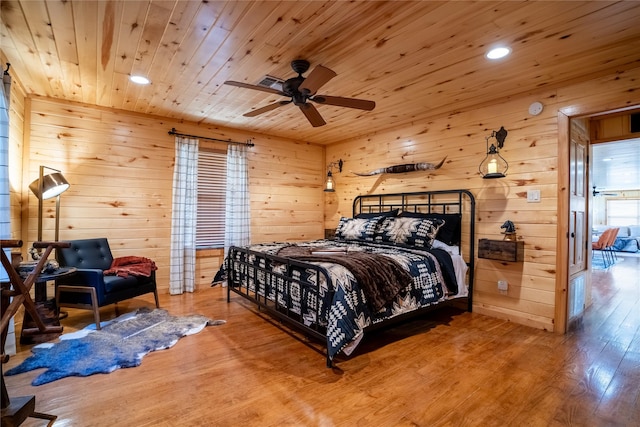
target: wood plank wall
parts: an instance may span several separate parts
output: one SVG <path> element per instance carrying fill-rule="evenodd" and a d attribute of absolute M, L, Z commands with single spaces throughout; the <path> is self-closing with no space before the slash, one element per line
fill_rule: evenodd
<path fill-rule="evenodd" d="M 38 97 L 28 98 L 27 115 L 31 119 L 27 153 L 22 166 L 28 179 L 22 183 L 22 238 L 29 247 L 37 235 L 37 199 L 28 189 L 28 184 L 38 176 L 39 164 L 61 170 L 72 186 L 62 196 L 60 240 L 103 236 L 108 238 L 115 256 L 138 255 L 154 259 L 159 267 L 158 282 L 160 290 L 168 292 L 168 264 L 169 260 L 174 137 L 167 134 L 172 127 L 183 133 L 241 141 L 251 139 L 255 144 L 249 155 L 253 243 L 280 239 L 299 240 L 323 237 L 323 170 L 324 146 L 182 122 L 146 115 Z M 213 250 L 198 254 L 198 286 L 208 286 L 222 261 L 222 252 Z M 44 239 L 53 237 L 55 202 L 45 201 Z"/>
<path fill-rule="evenodd" d="M 324 228 L 334 228 L 341 215 L 351 216 L 351 202 L 356 195 L 365 193 L 468 188 L 477 196 L 477 238 L 501 238 L 500 226 L 506 218 L 515 222 L 519 239 L 525 241 L 525 262 L 509 263 L 478 259 L 474 311 L 545 329 L 553 330 L 557 282 L 558 249 L 558 194 L 563 191 L 558 174 L 558 110 L 570 115 L 585 115 L 639 105 L 640 68 L 551 91 L 543 91 L 495 105 L 488 105 L 356 140 L 337 143 L 325 148 L 311 143 L 293 141 L 138 114 L 42 98 L 27 98 L 25 105 L 25 152 L 20 200 L 12 196 L 12 218 L 20 217 L 23 223 L 20 236 L 28 247 L 35 237 L 37 202 L 27 189 L 40 163 L 62 169 L 73 187 L 63 195 L 61 238 L 66 239 L 105 235 L 112 241 L 116 255 L 135 252 L 157 259 L 159 265 L 167 265 L 169 246 L 170 188 L 174 140 L 166 134 L 171 127 L 187 133 L 242 140 L 253 137 L 256 145 L 251 151 L 250 168 L 253 242 L 322 238 Z M 510 164 L 507 179 L 483 181 L 476 171 L 486 149 L 485 137 L 502 125 L 509 131 L 502 153 Z M 447 161 L 439 171 L 364 178 L 355 177 L 350 171 L 365 171 L 395 164 L 438 161 L 447 155 Z M 335 173 L 337 193 L 323 193 L 324 164 L 342 158 L 345 162 L 343 173 Z M 202 286 L 207 285 L 221 260 L 214 250 L 198 270 Z M 528 107 L 532 101 L 541 101 L 546 107 L 540 116 L 529 116 Z M 541 191 L 541 203 L 526 203 L 526 191 L 535 188 Z M 496 282 L 501 278 L 510 282 L 508 295 L 498 294 Z M 159 273 L 160 288 L 167 291 L 168 270 L 163 268 Z M 45 221 L 45 236 L 52 235 L 53 219 Z M 53 207 L 47 206 L 49 217 Z"/>
<path fill-rule="evenodd" d="M 335 228 L 340 216 L 351 216 L 351 202 L 358 194 L 464 188 L 472 191 L 477 201 L 477 238 L 502 239 L 500 226 L 507 218 L 516 224 L 517 238 L 525 242 L 525 260 L 521 264 L 477 259 L 474 304 L 474 311 L 553 331 L 556 299 L 556 270 L 559 254 L 557 249 L 559 216 L 558 209 L 558 110 L 570 114 L 590 114 L 640 104 L 639 86 L 640 68 L 554 91 L 543 91 L 495 105 L 489 105 L 466 111 L 455 111 L 447 116 L 395 130 L 328 146 L 326 162 L 344 159 L 344 173 L 334 173 L 337 191 L 326 195 L 325 229 Z M 478 172 L 478 166 L 486 152 L 485 138 L 503 125 L 508 132 L 502 154 L 510 164 L 505 179 L 483 180 Z M 437 162 L 446 156 L 447 160 L 441 170 L 360 178 L 349 172 L 363 172 L 391 165 L 421 162 Z M 533 116 L 528 113 L 528 106 L 535 101 L 541 101 L 545 107 L 541 115 Z M 527 203 L 527 190 L 540 190 L 541 202 Z M 509 290 L 506 295 L 498 292 L 497 280 L 508 280 Z"/>
<path fill-rule="evenodd" d="M 605 117 L 594 119 L 590 121 L 590 140 L 592 144 L 597 143 L 603 143 L 615 141 L 619 141 L 638 138 L 638 132 L 631 132 L 631 114 L 638 115 L 640 112 L 635 110 L 631 113 L 627 111 L 605 116 Z"/>

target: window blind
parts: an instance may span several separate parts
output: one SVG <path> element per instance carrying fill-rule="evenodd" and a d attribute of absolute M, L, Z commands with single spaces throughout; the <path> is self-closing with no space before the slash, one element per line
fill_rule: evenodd
<path fill-rule="evenodd" d="M 196 248 L 220 248 L 224 247 L 226 176 L 226 153 L 207 149 L 201 149 L 198 154 L 198 196 L 196 242 Z"/>

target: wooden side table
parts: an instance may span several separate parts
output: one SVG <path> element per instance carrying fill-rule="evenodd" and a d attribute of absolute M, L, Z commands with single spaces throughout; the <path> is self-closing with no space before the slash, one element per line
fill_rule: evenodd
<path fill-rule="evenodd" d="M 9 283 L 2 283 L 1 300 L 1 310 L 2 314 L 0 323 L 2 359 L 0 366 L 1 392 L 1 422 L 3 426 L 19 426 L 27 417 L 31 417 L 49 420 L 48 425 L 52 425 L 57 416 L 35 412 L 35 396 L 26 396 L 10 398 L 4 380 L 1 365 L 7 362 L 9 358 L 4 351 L 5 341 L 10 320 L 15 314 L 20 306 L 24 305 L 25 311 L 31 315 L 38 330 L 44 333 L 60 333 L 63 329 L 59 326 L 47 326 L 39 316 L 34 302 L 29 293 L 31 288 L 37 280 L 48 257 L 54 248 L 70 247 L 70 243 L 56 242 L 34 242 L 33 247 L 45 250 L 33 271 L 23 280 L 20 276 L 7 256 L 4 250 L 0 250 L 1 263 L 9 275 Z M 17 248 L 22 246 L 22 240 L 0 240 L 0 248 Z"/>
<path fill-rule="evenodd" d="M 54 299 L 48 299 L 46 287 L 48 281 L 72 274 L 76 272 L 78 268 L 72 267 L 62 267 L 50 273 L 40 274 L 35 281 L 34 286 L 35 295 L 34 302 L 40 318 L 48 328 L 55 327 L 59 327 L 60 331 L 54 331 L 48 330 L 44 332 L 39 329 L 31 315 L 25 311 L 22 326 L 20 338 L 20 344 L 35 344 L 49 341 L 56 338 L 63 331 L 59 321 L 60 320 L 57 308 Z"/>

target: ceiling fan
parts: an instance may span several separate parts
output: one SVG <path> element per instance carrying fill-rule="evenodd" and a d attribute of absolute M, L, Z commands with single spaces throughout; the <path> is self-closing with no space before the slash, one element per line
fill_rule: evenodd
<path fill-rule="evenodd" d="M 309 68 L 310 63 L 302 59 L 298 59 L 291 62 L 291 66 L 294 72 L 298 73 L 298 76 L 284 80 L 281 91 L 273 88 L 234 81 L 225 81 L 224 84 L 244 88 L 252 89 L 288 97 L 290 100 L 283 100 L 248 112 L 242 115 L 248 117 L 254 117 L 291 103 L 299 108 L 314 128 L 327 124 L 314 105 L 308 102 L 351 108 L 369 111 L 375 109 L 375 101 L 324 95 L 316 95 L 317 90 L 337 75 L 334 71 L 321 65 L 315 67 L 306 78 L 302 76 Z"/>
<path fill-rule="evenodd" d="M 598 188 L 595 186 L 593 186 L 593 193 L 592 193 L 594 197 L 599 195 L 608 196 L 618 196 L 618 194 L 617 193 L 605 192 L 595 190 Z"/>

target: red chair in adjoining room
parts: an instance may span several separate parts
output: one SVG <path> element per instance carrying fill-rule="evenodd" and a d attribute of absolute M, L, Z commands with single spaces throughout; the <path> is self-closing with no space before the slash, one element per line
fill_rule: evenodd
<path fill-rule="evenodd" d="M 592 242 L 592 249 L 594 252 L 592 252 L 592 257 L 593 257 L 596 250 L 600 251 L 603 259 L 604 267 L 606 268 L 609 266 L 608 261 L 608 256 L 605 254 L 608 242 L 609 242 L 610 236 L 613 230 L 610 228 L 603 231 L 596 242 Z"/>
<path fill-rule="evenodd" d="M 608 255 L 610 260 L 610 265 L 614 264 L 617 260 L 617 255 L 614 248 L 614 245 L 620 229 L 618 228 L 612 228 L 607 241 L 605 245 L 605 251 Z"/>

